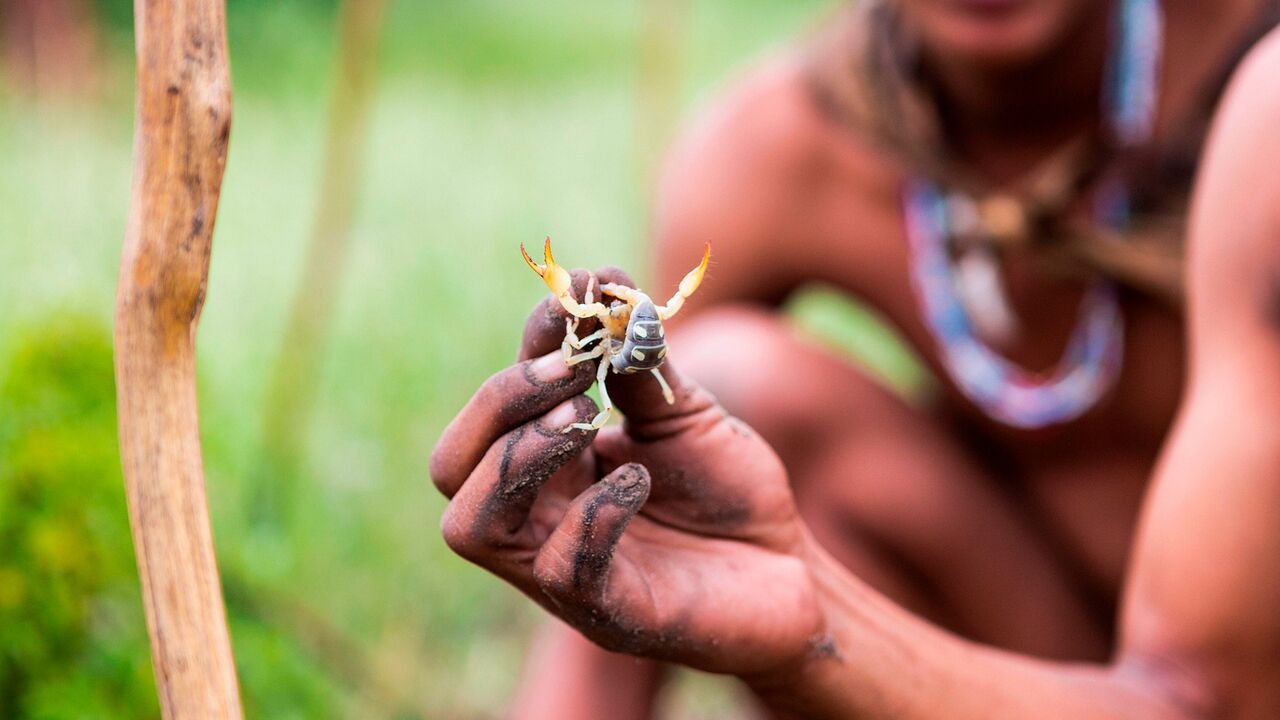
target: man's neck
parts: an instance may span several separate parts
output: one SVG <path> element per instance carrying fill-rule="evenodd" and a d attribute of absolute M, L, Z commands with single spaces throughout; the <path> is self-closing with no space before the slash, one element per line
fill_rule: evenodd
<path fill-rule="evenodd" d="M 934 88 L 947 140 L 956 154 L 997 183 L 1011 180 L 1034 167 L 1043 157 L 1074 137 L 1099 127 L 1104 77 L 1112 42 L 1112 3 L 1106 3 L 1038 57 L 1016 66 L 994 67 L 967 57 L 948 56 L 925 49 L 923 58 L 926 81 Z"/>

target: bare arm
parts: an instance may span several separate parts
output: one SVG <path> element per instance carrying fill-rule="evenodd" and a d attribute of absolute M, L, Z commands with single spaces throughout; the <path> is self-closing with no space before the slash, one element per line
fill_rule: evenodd
<path fill-rule="evenodd" d="M 456 552 L 502 577 L 603 648 L 743 677 L 777 708 L 805 717 L 983 720 L 1042 718 L 1080 720 L 1248 720 L 1280 717 L 1280 531 L 1275 522 L 1280 503 L 1280 163 L 1280 92 L 1280 38 L 1278 34 L 1249 61 L 1233 88 L 1215 131 L 1193 214 L 1190 389 L 1145 510 L 1125 601 L 1120 645 L 1110 665 L 1069 664 L 1035 660 L 966 642 L 910 615 L 850 575 L 813 543 L 796 511 L 782 463 L 763 440 L 667 363 L 663 368 L 676 394 L 671 406 L 644 376 L 619 376 L 609 385 L 625 425 L 566 435 L 556 429 L 595 415 L 595 405 L 581 394 L 593 379 L 585 365 L 567 369 L 557 352 L 565 320 L 559 301 L 547 300 L 529 317 L 522 357 L 536 358 L 493 375 L 447 428 L 432 456 L 432 480 L 451 500 L 442 522 L 445 539 Z"/>
<path fill-rule="evenodd" d="M 1193 211 L 1190 268 L 1191 375 L 1189 392 L 1145 509 L 1123 611 L 1121 645 L 1111 666 L 1093 666 L 1040 662 L 969 644 L 914 619 L 843 572 L 819 550 L 810 550 L 817 585 L 829 619 L 830 641 L 793 674 L 754 679 L 756 686 L 779 706 L 813 716 L 885 718 L 1038 718 L 1088 719 L 1280 718 L 1280 504 L 1280 85 L 1280 35 L 1272 35 L 1237 78 L 1214 132 Z"/>

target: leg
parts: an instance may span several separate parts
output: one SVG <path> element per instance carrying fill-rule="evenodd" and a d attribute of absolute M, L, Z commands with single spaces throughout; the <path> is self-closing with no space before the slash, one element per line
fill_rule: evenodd
<path fill-rule="evenodd" d="M 524 668 L 523 674 L 508 716 L 512 720 L 597 720 L 604 717 L 613 720 L 650 720 L 655 717 L 658 692 L 664 676 L 664 667 L 655 662 L 607 652 L 584 638 L 575 630 L 555 619 L 548 619 L 540 629 Z"/>
<path fill-rule="evenodd" d="M 580 339 L 576 335 L 576 327 L 566 334 L 565 342 L 575 349 L 582 349 L 587 345 L 595 341 L 603 339 L 606 335 L 607 331 L 602 329 Z"/>
<path fill-rule="evenodd" d="M 1026 509 L 1004 492 L 997 480 L 943 425 L 870 379 L 848 363 L 800 340 L 776 315 L 756 310 L 726 308 L 702 313 L 670 336 L 670 342 L 683 370 L 703 383 L 729 409 L 755 428 L 776 448 L 790 471 L 798 506 L 814 533 L 827 549 L 870 584 L 910 609 L 971 639 L 1026 653 L 1055 658 L 1096 659 L 1106 654 L 1107 638 L 1088 610 L 1087 600 Z M 750 347 L 756 355 L 751 363 L 724 364 L 725 347 Z"/>
<path fill-rule="evenodd" d="M 608 370 L 610 366 L 606 356 L 600 360 L 597 372 L 597 385 L 600 391 L 602 403 L 602 408 L 590 423 L 574 423 L 566 427 L 561 431 L 566 433 L 575 429 L 590 430 L 595 430 L 604 426 L 611 414 L 613 407 L 605 385 Z M 599 348 L 603 353 L 603 347 Z"/>
<path fill-rule="evenodd" d="M 579 339 L 576 334 L 579 318 L 566 318 L 566 334 L 561 346 L 567 364 L 572 365 L 592 357 L 598 357 L 599 353 L 593 355 L 589 353 L 573 356 L 573 350 L 580 350 L 592 342 L 603 339 L 607 334 L 607 330 L 601 329 L 583 338 Z M 603 344 L 597 347 L 603 353 Z M 591 292 L 588 288 L 588 298 Z"/>
<path fill-rule="evenodd" d="M 566 351 L 566 365 L 571 366 L 597 358 L 601 357 L 604 353 L 604 346 L 598 346 L 590 351 L 574 355 L 569 355 Z"/>
<path fill-rule="evenodd" d="M 668 405 L 674 404 L 674 398 L 672 390 L 658 368 L 654 368 L 651 372 L 661 386 L 664 398 Z"/>
<path fill-rule="evenodd" d="M 600 286 L 601 292 L 633 305 L 638 304 L 644 297 L 643 293 L 635 289 L 628 286 L 615 283 L 605 283 Z"/>

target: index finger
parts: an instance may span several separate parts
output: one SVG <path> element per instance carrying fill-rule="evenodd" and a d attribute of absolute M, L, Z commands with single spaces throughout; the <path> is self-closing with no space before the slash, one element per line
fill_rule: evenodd
<path fill-rule="evenodd" d="M 566 332 L 566 321 L 570 316 L 554 294 L 548 293 L 542 301 L 532 311 L 526 322 L 517 356 L 519 360 L 525 360 L 543 355 L 560 347 Z M 573 296 L 580 301 L 584 299 L 590 276 L 586 269 L 574 269 L 571 273 Z M 580 321 L 579 331 L 588 333 L 595 330 L 597 321 L 589 318 Z"/>
<path fill-rule="evenodd" d="M 654 440 L 686 430 L 691 423 L 700 422 L 710 412 L 720 413 L 715 398 L 698 384 L 685 378 L 669 361 L 657 368 L 671 389 L 673 402 L 668 403 L 657 379 L 649 372 L 626 375 L 610 375 L 609 392 L 616 406 L 625 416 L 624 431 L 635 440 Z"/>
<path fill-rule="evenodd" d="M 493 443 L 511 429 L 547 412 L 564 401 L 585 392 L 594 381 L 594 369 L 588 362 L 567 367 L 560 352 L 554 352 L 533 360 L 527 360 L 498 373 L 485 382 L 466 405 L 444 430 L 431 456 L 430 471 L 433 481 L 444 495 L 452 498 Z"/>
<path fill-rule="evenodd" d="M 555 296 L 548 294 L 535 308 L 526 322 L 517 359 L 523 360 L 545 354 L 560 346 L 565 337 L 566 321 L 571 317 Z M 602 301 L 599 285 L 605 283 L 617 283 L 634 287 L 634 282 L 626 272 L 613 266 L 606 266 L 595 272 L 596 281 L 592 296 L 595 301 Z M 583 302 L 591 274 L 587 270 L 579 268 L 571 271 L 573 297 Z M 596 330 L 599 323 L 593 318 L 581 319 L 578 329 L 579 336 L 584 336 Z"/>

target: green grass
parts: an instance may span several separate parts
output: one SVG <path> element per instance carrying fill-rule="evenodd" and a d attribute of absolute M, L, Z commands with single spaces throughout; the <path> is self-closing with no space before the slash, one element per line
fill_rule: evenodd
<path fill-rule="evenodd" d="M 215 535 L 222 563 L 286 609 L 262 610 L 260 599 L 232 597 L 233 635 L 246 698 L 256 717 L 360 716 L 489 717 L 501 713 L 537 612 L 499 582 L 451 555 L 438 537 L 442 501 L 427 478 L 427 455 L 442 426 L 483 379 L 510 362 L 526 312 L 544 291 L 519 260 L 516 244 L 554 235 L 559 258 L 571 265 L 619 264 L 645 272 L 646 189 L 635 182 L 637 2 L 440 0 L 397 3 L 391 10 L 354 232 L 296 485 L 302 490 L 289 527 L 262 529 L 250 524 L 257 468 L 264 388 L 281 336 L 315 202 L 332 50 L 330 3 L 233 3 L 229 17 L 236 104 L 230 154 L 199 341 L 201 418 Z M 105 64 L 110 89 L 94 103 L 52 104 L 0 97 L 0 358 L 11 352 L 13 332 L 69 307 L 109 324 L 131 175 L 130 57 L 112 56 Z M 752 58 L 807 27 L 828 3 L 817 0 L 696 0 L 689 35 L 684 100 L 692 108 Z M 334 633 L 363 657 L 383 688 L 373 689 L 312 635 L 317 628 Z M 703 701 L 679 701 L 687 716 L 715 714 Z M 107 47 L 127 47 L 127 25 L 116 27 Z M 313 626 L 298 622 L 290 602 L 304 608 Z"/>

